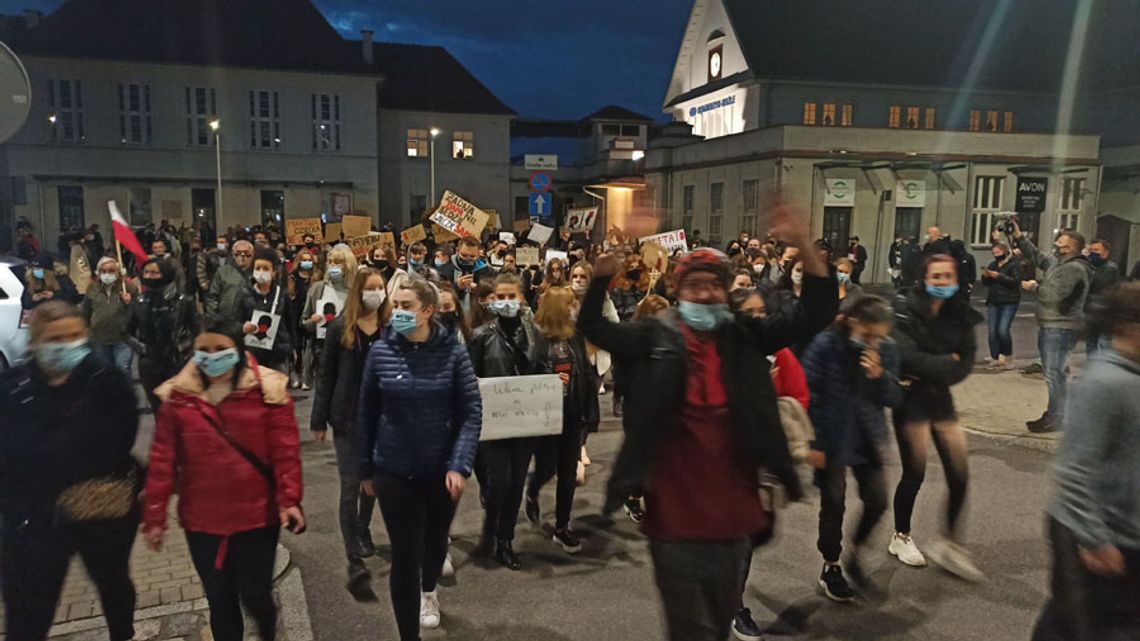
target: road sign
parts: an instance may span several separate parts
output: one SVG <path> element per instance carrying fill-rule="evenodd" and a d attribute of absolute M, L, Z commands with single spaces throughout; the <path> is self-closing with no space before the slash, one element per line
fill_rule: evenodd
<path fill-rule="evenodd" d="M 524 157 L 524 165 L 526 170 L 536 170 L 553 171 L 558 169 L 558 155 L 546 155 L 526 154 Z"/>
<path fill-rule="evenodd" d="M 552 181 L 550 174 L 545 172 L 539 171 L 530 175 L 530 186 L 532 191 L 537 192 L 547 192 L 551 189 Z"/>
<path fill-rule="evenodd" d="M 547 218 L 552 212 L 552 197 L 550 193 L 534 192 L 529 193 L 529 213 L 532 217 Z"/>

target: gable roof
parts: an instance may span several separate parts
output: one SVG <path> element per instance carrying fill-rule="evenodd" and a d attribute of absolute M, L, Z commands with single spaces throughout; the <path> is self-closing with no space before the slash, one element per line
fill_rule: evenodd
<path fill-rule="evenodd" d="M 653 122 L 652 119 L 626 108 L 614 105 L 608 105 L 585 117 L 584 120 L 621 120 L 626 121 Z"/>

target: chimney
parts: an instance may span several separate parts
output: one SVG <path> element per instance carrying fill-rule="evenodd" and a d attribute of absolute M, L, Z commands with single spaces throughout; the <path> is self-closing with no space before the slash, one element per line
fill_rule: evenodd
<path fill-rule="evenodd" d="M 373 64 L 374 57 L 373 52 L 373 38 L 374 32 L 371 30 L 361 30 L 362 40 L 362 53 L 365 64 L 369 65 Z"/>
<path fill-rule="evenodd" d="M 24 9 L 24 15 L 25 29 L 30 30 L 38 26 L 43 17 L 43 13 L 41 11 L 29 9 Z"/>

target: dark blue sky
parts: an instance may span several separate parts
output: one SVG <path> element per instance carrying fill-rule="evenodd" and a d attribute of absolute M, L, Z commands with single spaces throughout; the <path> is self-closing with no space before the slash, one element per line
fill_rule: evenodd
<path fill-rule="evenodd" d="M 693 0 L 550 0 L 544 3 L 519 0 L 313 0 L 326 17 L 343 35 L 358 38 L 360 29 L 374 29 L 377 40 L 444 46 L 505 102 L 525 117 L 580 118 L 607 104 L 618 104 L 660 120 L 664 94 Z M 12 15 L 27 7 L 51 12 L 65 0 L 0 0 L 0 12 Z"/>

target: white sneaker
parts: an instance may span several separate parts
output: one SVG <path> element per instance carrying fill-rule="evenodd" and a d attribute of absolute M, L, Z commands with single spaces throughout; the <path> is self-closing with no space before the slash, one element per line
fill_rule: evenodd
<path fill-rule="evenodd" d="M 927 563 L 925 558 L 919 550 L 909 535 L 897 533 L 892 538 L 889 547 L 889 553 L 898 558 L 900 562 L 913 567 L 924 567 Z"/>
<path fill-rule="evenodd" d="M 448 552 L 442 565 L 441 576 L 444 578 L 451 578 L 455 576 L 455 570 L 451 554 Z"/>
<path fill-rule="evenodd" d="M 592 462 L 588 454 L 585 446 L 582 446 L 580 452 L 580 459 L 584 466 L 590 466 Z"/>
<path fill-rule="evenodd" d="M 421 611 L 420 615 L 421 627 L 427 629 L 435 629 L 439 627 L 441 623 L 441 618 L 440 609 L 437 591 L 421 593 Z"/>
<path fill-rule="evenodd" d="M 934 563 L 949 573 L 963 580 L 975 583 L 983 581 L 985 577 L 984 573 L 977 567 L 968 551 L 961 546 L 947 540 L 941 540 L 932 546 L 929 551 L 931 559 Z"/>

